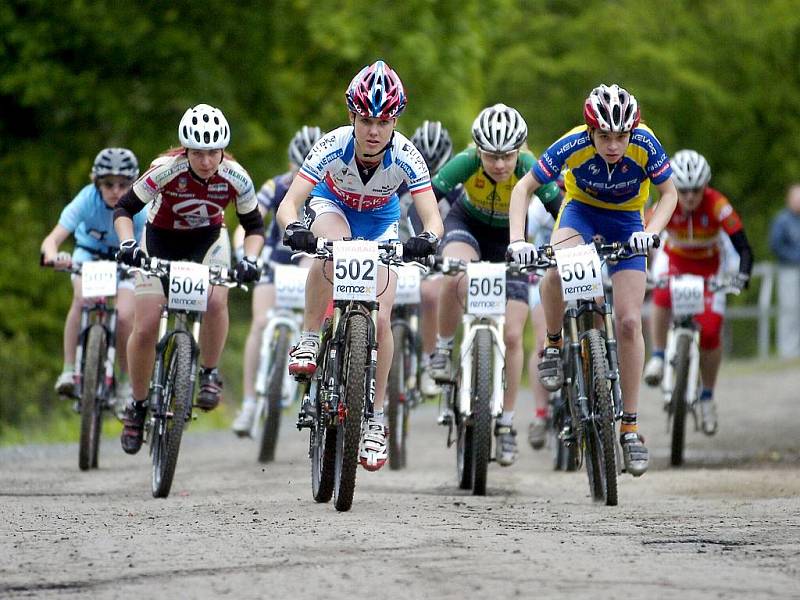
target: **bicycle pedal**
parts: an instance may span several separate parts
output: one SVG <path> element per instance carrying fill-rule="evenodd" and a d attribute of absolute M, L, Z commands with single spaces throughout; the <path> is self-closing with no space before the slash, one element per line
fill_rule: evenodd
<path fill-rule="evenodd" d="M 301 430 L 304 428 L 312 428 L 314 425 L 314 418 L 309 415 L 304 415 L 302 414 L 298 416 L 296 423 L 297 430 Z"/>

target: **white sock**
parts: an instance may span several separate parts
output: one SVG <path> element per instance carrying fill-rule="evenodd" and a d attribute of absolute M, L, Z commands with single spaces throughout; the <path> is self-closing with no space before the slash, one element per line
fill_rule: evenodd
<path fill-rule="evenodd" d="M 373 420 L 378 422 L 382 424 L 384 423 L 384 410 L 375 410 L 374 413 Z"/>
<path fill-rule="evenodd" d="M 503 426 L 509 426 L 513 425 L 514 411 L 509 411 L 503 410 L 501 416 L 497 419 L 497 423 Z"/>
<path fill-rule="evenodd" d="M 243 399 L 243 405 L 251 404 L 255 404 L 256 400 L 254 396 L 250 395 L 245 395 Z"/>
<path fill-rule="evenodd" d="M 454 345 L 454 340 L 455 336 L 446 336 L 438 335 L 437 338 L 436 348 L 452 349 Z"/>

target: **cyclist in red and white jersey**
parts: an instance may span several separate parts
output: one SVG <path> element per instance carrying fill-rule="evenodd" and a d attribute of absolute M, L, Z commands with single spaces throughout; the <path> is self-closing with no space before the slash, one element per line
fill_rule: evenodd
<path fill-rule="evenodd" d="M 286 243 L 295 250 L 314 251 L 317 236 L 332 240 L 353 237 L 376 241 L 397 240 L 400 206 L 397 191 L 404 183 L 413 197 L 425 231 L 406 242 L 406 253 L 417 256 L 425 256 L 434 252 L 443 228 L 425 160 L 409 140 L 395 130 L 397 119 L 406 106 L 406 97 L 400 77 L 387 65 L 380 60 L 364 68 L 352 80 L 345 94 L 351 124 L 332 130 L 316 143 L 301 167 L 277 212 L 278 223 L 286 229 Z M 378 346 L 374 417 L 364 424 L 359 461 L 368 470 L 379 470 L 387 460 L 386 430 L 383 421 L 383 405 L 393 349 L 390 321 L 397 277 L 386 268 L 381 268 L 377 288 L 386 291 L 379 297 Z M 325 266 L 328 273 L 326 281 L 321 261 L 314 261 L 307 280 L 304 328 L 300 341 L 290 354 L 289 370 L 294 374 L 313 374 L 320 344 L 319 333 L 325 312 L 332 295 L 330 265 Z M 305 205 L 305 222 L 298 221 L 299 210 Z"/>
<path fill-rule="evenodd" d="M 230 267 L 230 241 L 223 226 L 224 210 L 229 203 L 234 203 L 239 221 L 245 229 L 244 256 L 234 268 L 239 282 L 255 282 L 260 276 L 258 257 L 264 242 L 264 223 L 258 208 L 252 180 L 242 166 L 223 152 L 230 140 L 230 129 L 222 111 L 206 104 L 200 104 L 187 110 L 180 122 L 178 131 L 181 148 L 157 158 L 123 198 L 115 211 L 115 228 L 122 241 L 117 259 L 137 267 L 147 255 L 170 260 L 187 260 L 214 266 Z M 154 363 L 159 320 L 165 297 L 160 278 L 136 275 L 136 305 L 134 327 L 128 343 L 129 368 L 133 397 L 124 417 L 121 440 L 124 451 L 134 455 L 141 447 L 149 381 Z M 200 331 L 200 362 L 198 407 L 210 411 L 218 405 L 222 384 L 217 367 L 228 331 L 227 288 L 215 287 L 208 297 L 208 306 Z M 132 217 L 149 205 L 148 218 L 141 242 L 133 238 Z"/>
<path fill-rule="evenodd" d="M 711 276 L 721 272 L 721 233 L 726 232 L 739 258 L 739 268 L 733 284 L 741 289 L 747 285 L 753 265 L 753 254 L 740 218 L 727 198 L 721 193 L 708 185 L 711 177 L 710 165 L 702 155 L 692 150 L 681 150 L 674 155 L 671 162 L 679 199 L 678 206 L 666 227 L 668 236 L 663 251 L 657 256 L 652 269 L 654 276 L 688 274 Z M 700 326 L 700 369 L 702 384 L 699 406 L 703 433 L 713 435 L 717 429 L 717 415 L 713 392 L 722 357 L 721 332 L 725 307 L 725 292 L 705 293 L 705 311 L 694 318 Z M 653 316 L 651 321 L 653 345 L 652 356 L 645 367 L 644 376 L 646 383 L 653 386 L 658 385 L 663 375 L 665 346 L 670 319 L 671 300 L 669 288 L 660 288 L 653 291 Z"/>

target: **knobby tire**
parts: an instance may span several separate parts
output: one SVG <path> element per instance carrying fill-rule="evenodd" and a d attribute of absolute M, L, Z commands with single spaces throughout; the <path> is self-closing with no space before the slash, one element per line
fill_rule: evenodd
<path fill-rule="evenodd" d="M 284 326 L 277 327 L 275 338 L 272 342 L 273 346 L 271 354 L 273 360 L 268 372 L 268 385 L 266 390 L 265 407 L 265 413 L 258 459 L 262 463 L 273 462 L 275 455 L 275 451 L 279 434 L 282 406 L 283 381 L 287 370 L 288 355 L 290 339 L 290 333 L 288 328 Z"/>
<path fill-rule="evenodd" d="M 102 398 L 98 397 L 98 393 L 105 371 L 105 363 L 107 347 L 106 334 L 104 327 L 99 324 L 95 324 L 88 330 L 83 371 L 83 376 L 81 400 L 81 421 L 79 451 L 79 470 L 86 470 L 98 467 L 98 456 L 102 425 Z"/>

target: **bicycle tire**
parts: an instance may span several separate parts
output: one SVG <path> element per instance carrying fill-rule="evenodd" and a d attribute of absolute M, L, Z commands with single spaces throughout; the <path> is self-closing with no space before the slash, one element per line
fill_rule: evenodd
<path fill-rule="evenodd" d="M 104 376 L 107 344 L 105 328 L 99 324 L 93 324 L 87 333 L 84 364 L 82 368 L 81 419 L 79 449 L 79 470 L 88 470 L 92 468 L 97 468 L 99 448 L 102 426 L 102 399 L 98 397 L 98 390 Z"/>
<path fill-rule="evenodd" d="M 493 341 L 489 330 L 479 330 L 475 336 L 473 357 L 473 376 L 471 416 L 473 426 L 472 437 L 472 489 L 474 495 L 485 495 L 486 491 L 488 472 L 488 466 L 491 459 L 492 437 L 493 363 Z"/>
<path fill-rule="evenodd" d="M 409 341 L 406 329 L 402 324 L 392 326 L 392 332 L 394 343 L 394 350 L 391 368 L 389 373 L 386 397 L 387 403 L 387 415 L 389 434 L 388 444 L 389 456 L 388 461 L 390 470 L 398 470 L 406 467 L 406 447 L 408 419 L 407 415 L 408 409 L 405 386 L 406 382 L 406 367 L 408 363 Z"/>
<path fill-rule="evenodd" d="M 473 484 L 472 451 L 471 453 L 472 444 L 473 428 L 471 423 L 460 415 L 458 408 L 458 399 L 462 382 L 459 381 L 458 385 L 451 386 L 450 392 L 452 400 L 451 407 L 455 415 L 457 432 L 457 444 L 456 448 L 457 456 L 457 471 L 459 489 L 472 490 Z"/>
<path fill-rule="evenodd" d="M 192 360 L 192 345 L 188 332 L 175 332 L 164 359 L 167 364 L 163 378 L 163 411 L 165 420 L 163 434 L 153 436 L 154 445 L 153 449 L 152 492 L 154 497 L 165 498 L 169 495 L 179 454 L 181 440 L 188 412 L 192 404 L 193 384 L 191 380 Z M 160 426 L 157 419 L 154 430 Z"/>
<path fill-rule="evenodd" d="M 593 500 L 602 501 L 609 506 L 616 506 L 618 502 L 617 481 L 616 447 L 613 402 L 608 378 L 609 372 L 607 360 L 605 340 L 597 329 L 587 331 L 586 338 L 588 345 L 588 365 L 587 372 L 591 378 L 591 383 L 588 387 L 590 412 L 594 416 L 594 420 L 587 424 L 585 435 L 585 445 L 587 473 Z"/>
<path fill-rule="evenodd" d="M 366 370 L 368 358 L 368 316 L 364 314 L 353 314 L 346 318 L 343 351 L 343 363 L 341 371 L 341 381 L 344 385 L 344 391 L 340 399 L 346 407 L 344 419 L 337 424 L 334 488 L 334 505 L 337 511 L 347 511 L 351 508 L 355 487 L 357 467 L 359 463 L 359 453 L 366 389 Z"/>
<path fill-rule="evenodd" d="M 680 335 L 676 345 L 674 374 L 675 372 L 675 382 L 670 400 L 669 408 L 672 421 L 671 444 L 671 466 L 682 466 L 684 458 L 685 432 L 688 400 L 685 395 L 688 385 L 690 354 L 692 339 L 687 335 Z"/>
<path fill-rule="evenodd" d="M 268 383 L 266 391 L 264 419 L 258 458 L 259 463 L 273 462 L 275 456 L 275 451 L 279 435 L 282 407 L 283 380 L 286 375 L 290 338 L 290 331 L 288 327 L 283 325 L 276 328 L 271 355 L 273 359 L 268 374 Z"/>

